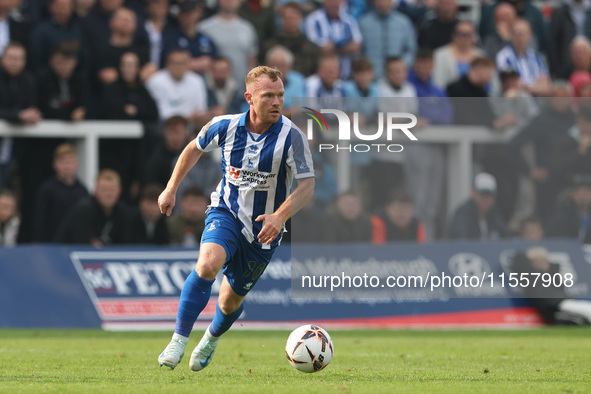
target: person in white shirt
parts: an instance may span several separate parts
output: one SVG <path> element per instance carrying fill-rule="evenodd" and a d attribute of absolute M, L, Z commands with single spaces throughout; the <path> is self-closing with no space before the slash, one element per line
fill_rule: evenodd
<path fill-rule="evenodd" d="M 167 57 L 165 68 L 157 72 L 146 81 L 146 87 L 156 102 L 161 120 L 165 120 L 173 116 L 178 115 L 182 116 L 194 122 L 197 127 L 202 127 L 209 119 L 209 114 L 207 110 L 207 95 L 206 86 L 202 77 L 199 75 L 189 71 L 190 54 L 184 50 L 172 50 Z"/>

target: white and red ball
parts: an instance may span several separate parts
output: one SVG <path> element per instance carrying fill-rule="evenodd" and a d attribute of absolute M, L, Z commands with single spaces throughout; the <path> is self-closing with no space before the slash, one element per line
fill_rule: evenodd
<path fill-rule="evenodd" d="M 293 367 L 300 371 L 310 373 L 319 371 L 326 367 L 332 359 L 334 352 L 334 347 L 330 335 L 323 329 L 317 325 L 311 324 L 307 324 L 299 327 L 293 331 L 287 339 L 286 348 L 287 359 Z"/>

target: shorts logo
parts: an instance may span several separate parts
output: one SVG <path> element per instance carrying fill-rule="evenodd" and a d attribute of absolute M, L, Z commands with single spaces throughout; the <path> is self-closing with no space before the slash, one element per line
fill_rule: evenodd
<path fill-rule="evenodd" d="M 253 282 L 249 282 L 242 288 L 245 290 L 250 290 L 253 284 Z"/>
<path fill-rule="evenodd" d="M 209 227 L 206 231 L 208 232 L 214 230 L 216 230 L 219 225 L 219 220 L 215 219 L 217 220 L 213 220 Z"/>
<path fill-rule="evenodd" d="M 233 167 L 229 167 L 229 175 L 237 180 L 240 175 L 240 169 L 237 169 Z"/>

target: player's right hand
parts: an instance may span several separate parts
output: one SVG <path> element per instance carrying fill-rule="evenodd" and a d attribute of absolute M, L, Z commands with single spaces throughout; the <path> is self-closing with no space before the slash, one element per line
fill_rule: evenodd
<path fill-rule="evenodd" d="M 175 205 L 175 195 L 176 193 L 166 188 L 160 195 L 158 199 L 158 204 L 161 213 L 170 216 L 172 212 L 172 210 Z"/>

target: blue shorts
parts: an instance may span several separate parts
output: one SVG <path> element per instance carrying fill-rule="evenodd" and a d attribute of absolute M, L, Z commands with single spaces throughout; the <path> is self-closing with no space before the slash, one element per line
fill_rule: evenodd
<path fill-rule="evenodd" d="M 205 222 L 205 226 L 201 240 L 201 244 L 209 242 L 215 243 L 220 245 L 226 250 L 226 261 L 223 267 L 223 272 L 232 288 L 238 295 L 245 296 L 255 284 L 266 268 L 274 252 L 274 248 L 267 250 L 263 250 L 254 246 L 248 242 L 241 232 L 242 227 L 239 221 L 227 209 L 212 207 L 208 212 Z"/>

